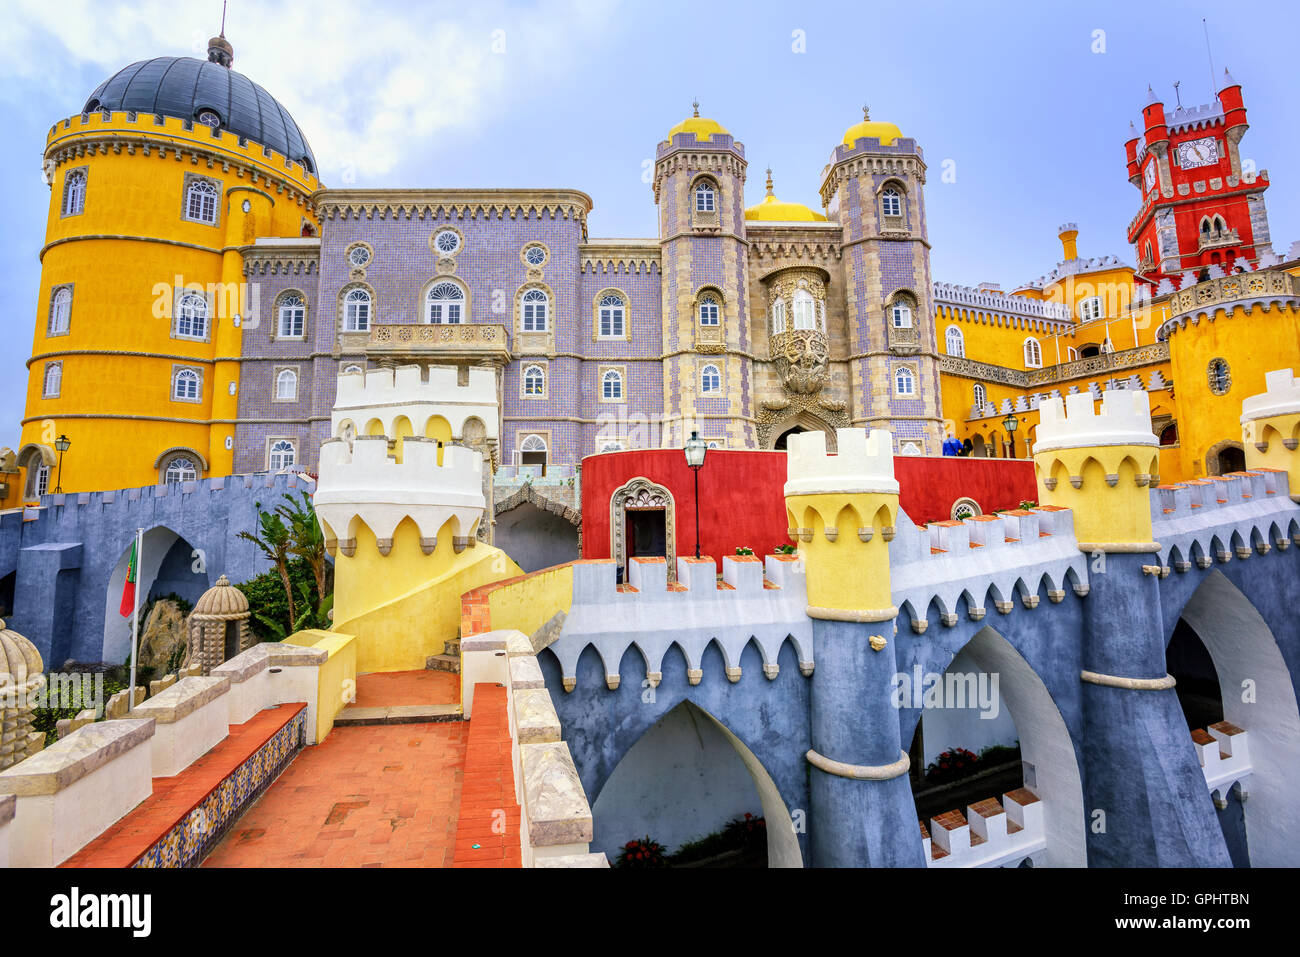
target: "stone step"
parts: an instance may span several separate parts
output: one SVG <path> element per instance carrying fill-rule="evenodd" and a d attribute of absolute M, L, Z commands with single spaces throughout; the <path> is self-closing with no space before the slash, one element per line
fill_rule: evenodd
<path fill-rule="evenodd" d="M 370 707 L 351 706 L 343 709 L 334 720 L 335 727 L 446 722 L 463 720 L 462 708 L 457 704 L 433 704 L 429 705 L 401 705 Z"/>
<path fill-rule="evenodd" d="M 461 662 L 459 654 L 444 654 L 428 656 L 426 660 L 426 670 L 436 670 L 459 674 L 461 669 Z"/>
<path fill-rule="evenodd" d="M 454 655 L 458 657 L 461 653 L 461 638 L 447 638 L 445 642 L 444 654 Z"/>

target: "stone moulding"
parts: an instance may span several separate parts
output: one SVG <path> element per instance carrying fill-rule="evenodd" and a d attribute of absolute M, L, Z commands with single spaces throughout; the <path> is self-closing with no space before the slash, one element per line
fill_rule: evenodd
<path fill-rule="evenodd" d="M 1167 674 L 1162 678 L 1138 678 L 1114 676 L 1085 670 L 1081 670 L 1080 677 L 1082 681 L 1103 686 L 1119 688 L 1127 690 L 1164 690 L 1174 688 L 1177 682 L 1172 675 Z"/>
<path fill-rule="evenodd" d="M 854 765 L 841 762 L 826 757 L 810 748 L 806 753 L 806 758 L 809 763 L 823 772 L 840 777 L 858 780 L 873 780 L 880 781 L 893 779 L 907 773 L 910 767 L 910 759 L 906 752 L 900 751 L 900 759 L 888 765 L 872 766 Z"/>

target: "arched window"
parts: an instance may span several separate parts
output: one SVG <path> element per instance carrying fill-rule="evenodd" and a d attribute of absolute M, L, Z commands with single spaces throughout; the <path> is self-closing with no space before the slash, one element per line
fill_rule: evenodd
<path fill-rule="evenodd" d="M 363 371 L 363 369 L 360 365 L 354 364 L 350 364 L 343 369 L 344 374 L 351 373 L 358 373 Z"/>
<path fill-rule="evenodd" d="M 65 178 L 62 203 L 62 215 L 66 216 L 79 214 L 83 212 L 86 192 L 86 173 L 82 170 L 75 170 L 68 173 Z"/>
<path fill-rule="evenodd" d="M 895 301 L 891 307 L 891 319 L 893 327 L 901 329 L 912 327 L 912 312 L 910 307 L 904 300 L 900 299 Z"/>
<path fill-rule="evenodd" d="M 602 377 L 602 398 L 608 400 L 623 399 L 623 377 L 621 373 L 615 370 L 607 370 Z"/>
<path fill-rule="evenodd" d="M 527 367 L 524 374 L 524 396 L 540 397 L 545 395 L 545 374 L 543 368 L 539 365 L 534 364 Z"/>
<path fill-rule="evenodd" d="M 290 293 L 281 297 L 279 301 L 278 318 L 278 337 L 283 338 L 302 338 L 305 330 L 305 301 L 301 296 L 295 293 Z"/>
<path fill-rule="evenodd" d="M 612 293 L 603 297 L 600 301 L 598 307 L 599 337 L 621 338 L 625 336 L 625 302 L 621 295 Z"/>
<path fill-rule="evenodd" d="M 35 472 L 34 489 L 37 496 L 47 494 L 49 489 L 50 466 L 43 464 L 36 467 Z"/>
<path fill-rule="evenodd" d="M 200 394 L 200 387 L 201 381 L 199 373 L 195 369 L 183 368 L 174 372 L 172 395 L 173 399 L 184 401 L 198 401 Z"/>
<path fill-rule="evenodd" d="M 276 375 L 276 399 L 281 400 L 291 401 L 296 400 L 298 379 L 297 373 L 290 369 L 283 369 Z"/>
<path fill-rule="evenodd" d="M 698 311 L 699 324 L 703 326 L 715 326 L 719 324 L 720 316 L 720 310 L 717 298 L 713 294 L 707 293 L 699 300 Z"/>
<path fill-rule="evenodd" d="M 716 212 L 716 192 L 714 186 L 708 182 L 700 182 L 695 189 L 695 208 L 697 212 Z"/>
<path fill-rule="evenodd" d="M 463 322 L 465 303 L 465 292 L 456 282 L 444 281 L 436 284 L 429 289 L 426 298 L 426 321 L 432 324 L 459 324 Z"/>
<path fill-rule="evenodd" d="M 166 483 L 171 483 L 198 480 L 198 471 L 193 460 L 187 457 L 178 457 L 172 459 L 165 470 L 164 479 Z"/>
<path fill-rule="evenodd" d="M 816 303 L 811 293 L 805 289 L 796 289 L 792 297 L 793 329 L 798 330 L 811 330 L 816 328 Z"/>
<path fill-rule="evenodd" d="M 981 412 L 988 403 L 986 387 L 980 383 L 975 383 L 973 387 L 973 403 Z"/>
<path fill-rule="evenodd" d="M 1030 337 L 1024 340 L 1023 346 L 1024 360 L 1026 367 L 1031 368 L 1040 368 L 1042 364 L 1041 348 L 1037 339 Z"/>
<path fill-rule="evenodd" d="M 547 461 L 547 443 L 542 436 L 533 434 L 525 437 L 519 446 L 519 465 L 540 465 L 544 472 Z"/>
<path fill-rule="evenodd" d="M 604 453 L 621 451 L 624 449 L 623 444 L 619 441 L 618 440 L 606 442 L 600 448 L 600 453 Z"/>
<path fill-rule="evenodd" d="M 783 299 L 778 298 L 773 301 L 771 309 L 772 332 L 775 334 L 783 333 L 786 329 L 786 316 L 785 303 Z"/>
<path fill-rule="evenodd" d="M 288 440 L 281 439 L 273 442 L 268 451 L 268 466 L 271 471 L 281 471 L 295 464 L 296 457 L 294 444 Z"/>
<path fill-rule="evenodd" d="M 45 366 L 43 377 L 43 383 L 42 398 L 54 398 L 60 395 L 61 388 L 62 362 L 48 362 Z"/>
<path fill-rule="evenodd" d="M 367 331 L 371 309 L 371 297 L 369 291 L 363 288 L 354 288 L 347 293 L 344 300 L 344 331 Z"/>
<path fill-rule="evenodd" d="M 882 193 L 881 202 L 882 214 L 887 217 L 901 217 L 902 213 L 901 204 L 901 195 L 897 188 L 891 187 L 887 187 Z"/>
<path fill-rule="evenodd" d="M 208 224 L 215 224 L 217 220 L 217 208 L 218 192 L 217 188 L 212 182 L 202 179 L 194 179 L 189 185 L 186 192 L 186 218 L 195 221 Z"/>
<path fill-rule="evenodd" d="M 176 312 L 176 335 L 180 337 L 199 339 L 205 339 L 207 334 L 208 302 L 202 294 L 192 292 L 183 294 L 179 300 Z"/>
<path fill-rule="evenodd" d="M 1209 389 L 1216 395 L 1222 395 L 1228 392 L 1232 384 L 1229 365 L 1223 358 L 1215 358 L 1208 364 L 1207 375 Z"/>
<path fill-rule="evenodd" d="M 895 373 L 895 386 L 896 394 L 900 396 L 912 396 L 915 392 L 915 377 L 912 371 L 907 367 L 899 367 Z"/>
<path fill-rule="evenodd" d="M 708 364 L 701 369 L 701 394 L 716 394 L 721 392 L 721 377 L 718 365 Z"/>
<path fill-rule="evenodd" d="M 521 327 L 523 332 L 545 332 L 548 327 L 548 312 L 549 300 L 547 294 L 539 289 L 530 289 L 524 293 L 521 302 Z"/>
<path fill-rule="evenodd" d="M 70 329 L 70 316 L 72 300 L 72 289 L 66 286 L 56 288 L 52 296 L 47 328 L 47 335 L 53 336 L 67 334 Z"/>
<path fill-rule="evenodd" d="M 950 325 L 946 330 L 945 335 L 945 343 L 947 354 L 956 357 L 964 357 L 964 335 L 960 328 L 954 325 Z"/>
<path fill-rule="evenodd" d="M 1078 307 L 1078 314 L 1081 321 L 1089 321 L 1102 318 L 1103 312 L 1102 298 L 1099 296 L 1094 296 L 1080 300 Z"/>

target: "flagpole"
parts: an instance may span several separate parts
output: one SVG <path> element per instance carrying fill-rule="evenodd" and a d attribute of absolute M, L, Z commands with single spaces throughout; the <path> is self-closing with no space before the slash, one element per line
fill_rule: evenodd
<path fill-rule="evenodd" d="M 138 528 L 135 545 L 136 561 L 136 578 L 133 596 L 132 631 L 132 646 L 128 695 L 128 713 L 133 711 L 136 681 L 138 649 L 138 619 L 140 596 L 142 545 L 143 528 Z"/>

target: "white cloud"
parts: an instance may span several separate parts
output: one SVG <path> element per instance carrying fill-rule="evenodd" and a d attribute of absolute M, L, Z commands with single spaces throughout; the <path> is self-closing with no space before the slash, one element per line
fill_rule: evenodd
<path fill-rule="evenodd" d="M 311 3 L 237 1 L 231 5 L 226 34 L 235 49 L 236 67 L 276 96 L 298 121 L 314 150 L 325 183 L 372 182 L 413 156 L 430 156 L 518 109 L 540 89 L 573 79 L 573 63 L 606 48 L 617 24 L 612 1 L 552 0 L 531 5 L 358 3 L 353 0 L 317 0 Z M 206 42 L 220 24 L 216 2 L 178 9 L 175 0 L 102 3 L 16 0 L 0 38 L 0 72 L 30 96 L 35 93 L 51 101 L 50 121 L 74 112 L 90 90 L 76 88 L 77 68 L 96 68 L 105 77 L 133 60 L 162 55 L 205 56 Z"/>

